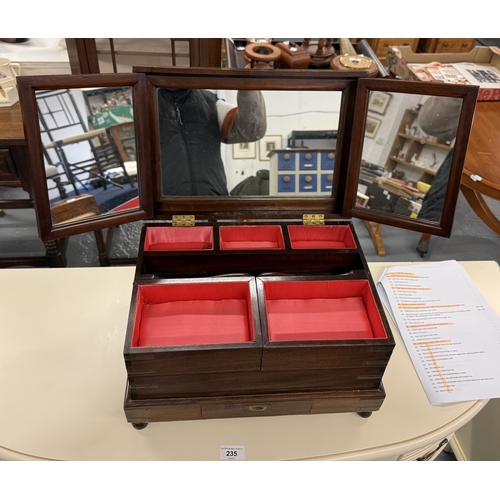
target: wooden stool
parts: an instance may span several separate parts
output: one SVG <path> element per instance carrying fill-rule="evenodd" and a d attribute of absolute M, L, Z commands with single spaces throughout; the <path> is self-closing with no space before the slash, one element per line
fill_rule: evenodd
<path fill-rule="evenodd" d="M 51 211 L 55 223 L 65 223 L 77 221 L 90 217 L 100 215 L 100 211 L 94 196 L 87 194 L 77 195 L 77 196 L 62 200 L 51 205 Z M 101 266 L 109 266 L 109 260 L 103 235 L 101 230 L 94 231 L 98 253 L 99 261 Z"/>
<path fill-rule="evenodd" d="M 57 202 L 51 205 L 51 211 L 55 224 L 60 223 L 77 221 L 89 217 L 100 215 L 100 211 L 93 195 L 83 194 L 77 196 L 65 199 Z"/>
<path fill-rule="evenodd" d="M 371 238 L 375 249 L 378 256 L 385 256 L 386 252 L 384 243 L 382 235 L 382 224 L 377 223 L 369 221 L 363 221 L 365 225 L 369 232 Z"/>

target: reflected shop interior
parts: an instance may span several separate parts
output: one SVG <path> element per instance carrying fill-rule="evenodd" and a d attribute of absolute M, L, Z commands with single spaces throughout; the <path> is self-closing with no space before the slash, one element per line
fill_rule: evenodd
<path fill-rule="evenodd" d="M 342 92 L 324 91 L 259 91 L 263 109 L 251 109 L 258 104 L 250 101 L 247 109 L 242 107 L 237 95 L 242 91 L 230 90 L 216 90 L 217 99 L 229 105 L 238 105 L 238 112 L 247 125 L 243 125 L 243 133 L 248 130 L 246 142 L 235 142 L 230 138 L 227 143 L 221 142 L 221 155 L 226 177 L 228 194 L 232 196 L 259 196 L 263 195 L 280 196 L 331 196 L 336 143 L 342 96 Z M 262 121 L 263 137 L 255 139 L 250 130 L 258 119 Z M 264 118 L 255 118 L 260 111 L 264 114 Z"/>
<path fill-rule="evenodd" d="M 131 87 L 109 87 L 104 88 L 41 90 L 35 92 L 37 105 L 48 192 L 54 224 L 78 220 L 137 205 L 138 192 L 136 146 L 132 93 Z M 74 199 L 77 203 L 67 203 Z"/>
<path fill-rule="evenodd" d="M 371 91 L 369 97 L 358 186 L 357 204 L 373 210 L 432 221 L 437 221 L 441 219 L 447 183 L 449 178 L 453 155 L 453 148 L 457 132 L 462 105 L 462 100 L 451 97 L 440 97 L 412 94 Z"/>

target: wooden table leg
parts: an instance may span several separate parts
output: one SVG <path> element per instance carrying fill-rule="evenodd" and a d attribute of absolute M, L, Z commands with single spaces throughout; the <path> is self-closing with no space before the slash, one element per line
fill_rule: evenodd
<path fill-rule="evenodd" d="M 106 250 L 106 246 L 104 240 L 103 233 L 102 235 L 102 230 L 95 230 L 94 233 L 96 241 L 98 252 L 98 256 L 100 265 L 106 267 L 110 265 L 108 256 Z"/>
<path fill-rule="evenodd" d="M 382 235 L 381 233 L 383 225 L 381 224 L 369 221 L 363 221 L 368 230 L 372 240 L 375 249 L 378 256 L 385 256 L 386 253 Z"/>
<path fill-rule="evenodd" d="M 476 191 L 463 184 L 462 183 L 461 188 L 462 193 L 473 210 L 478 216 L 491 230 L 500 235 L 500 221 L 490 209 L 482 195 Z"/>
<path fill-rule="evenodd" d="M 59 268 L 60 267 L 66 267 L 66 258 L 65 254 L 68 242 L 67 238 L 59 240 L 53 240 L 44 242 L 44 246 L 46 247 L 46 257 L 49 267 Z"/>
<path fill-rule="evenodd" d="M 421 255 L 419 256 L 423 257 L 427 254 L 428 250 L 429 243 L 430 241 L 431 235 L 426 233 L 423 233 L 416 248 L 416 251 Z"/>

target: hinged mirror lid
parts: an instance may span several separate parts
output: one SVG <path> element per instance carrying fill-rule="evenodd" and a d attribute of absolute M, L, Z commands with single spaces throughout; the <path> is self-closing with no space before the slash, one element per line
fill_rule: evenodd
<path fill-rule="evenodd" d="M 20 77 L 19 85 L 41 239 L 48 240 L 143 219 L 172 219 L 173 215 L 191 214 L 205 220 L 301 219 L 304 213 L 343 217 L 352 216 L 433 234 L 449 235 L 477 91 L 475 87 L 364 78 L 365 72 L 340 72 L 320 70 L 251 70 L 135 67 L 133 75 L 100 75 Z M 436 138 L 424 138 L 414 134 L 415 115 L 431 97 L 458 102 L 460 110 L 456 136 L 449 145 Z M 427 152 L 435 172 L 449 152 L 451 161 L 443 207 L 438 220 L 416 217 L 426 184 L 432 187 L 432 175 L 427 171 L 425 178 L 398 178 L 402 166 L 418 172 L 432 169 L 418 164 L 428 160 Z M 401 201 L 397 210 L 372 207 L 370 202 L 379 183 L 382 194 Z M 390 149 L 398 141 L 408 141 L 412 149 L 405 145 Z M 110 204 L 94 195 L 106 198 L 114 191 Z M 74 121 L 87 126 L 74 130 Z M 373 189 L 366 193 L 366 178 Z M 134 183 L 137 191 L 131 195 Z"/>
<path fill-rule="evenodd" d="M 348 178 L 344 208 L 345 215 L 375 222 L 442 236 L 450 236 L 469 136 L 472 124 L 478 91 L 478 87 L 468 85 L 410 82 L 396 80 L 363 79 L 358 82 Z"/>
<path fill-rule="evenodd" d="M 151 180 L 150 176 L 147 134 L 142 113 L 146 111 L 145 78 L 142 74 L 73 75 L 19 77 L 18 82 L 33 193 L 40 237 L 43 241 L 55 239 L 144 219 L 152 215 Z"/>

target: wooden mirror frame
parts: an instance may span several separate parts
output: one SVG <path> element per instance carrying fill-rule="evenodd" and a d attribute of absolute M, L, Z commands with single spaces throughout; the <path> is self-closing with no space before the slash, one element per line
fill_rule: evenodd
<path fill-rule="evenodd" d="M 390 79 L 363 79 L 358 82 L 358 88 L 354 113 L 355 117 L 349 164 L 349 174 L 346 187 L 346 194 L 343 213 L 349 216 L 379 223 L 441 236 L 450 237 L 456 205 L 460 188 L 461 178 L 479 87 L 467 85 L 457 85 L 441 83 L 428 83 L 405 81 Z M 368 109 L 369 96 L 371 91 L 376 91 L 448 97 L 462 99 L 462 105 L 458 129 L 456 137 L 446 195 L 440 222 L 421 220 L 403 216 L 375 211 L 362 207 L 356 206 L 357 187 L 360 171 L 364 141 L 364 134 Z"/>
<path fill-rule="evenodd" d="M 446 84 L 411 82 L 383 79 L 368 79 L 366 71 L 334 72 L 326 70 L 279 70 L 135 67 L 133 74 L 33 76 L 20 77 L 18 81 L 39 231 L 42 242 L 145 219 L 167 219 L 174 215 L 195 215 L 199 219 L 221 219 L 246 220 L 264 218 L 301 218 L 304 213 L 319 213 L 339 218 L 355 217 L 380 223 L 442 236 L 450 235 L 469 135 L 478 91 L 478 87 Z M 246 196 L 214 197 L 168 197 L 162 195 L 157 97 L 157 90 L 162 87 L 181 88 L 243 90 L 293 90 L 342 92 L 333 186 L 331 196 L 304 197 Z M 75 222 L 53 225 L 49 201 L 35 91 L 44 90 L 132 86 L 135 119 L 140 207 L 117 213 L 108 213 Z M 382 91 L 461 98 L 463 102 L 446 197 L 441 222 L 424 221 L 357 207 L 356 198 L 368 104 L 369 92 L 374 90 Z"/>
<path fill-rule="evenodd" d="M 229 216 L 233 218 L 286 217 L 300 217 L 305 211 L 340 215 L 343 204 L 351 137 L 356 89 L 358 79 L 369 74 L 361 71 L 337 72 L 318 70 L 266 70 L 244 69 L 238 70 L 223 68 L 214 69 L 200 68 L 188 68 L 134 67 L 132 71 L 145 74 L 147 81 L 149 127 L 151 140 L 150 148 L 151 156 L 154 208 L 155 217 L 168 218 L 176 214 L 188 214 L 208 218 Z M 166 87 L 183 89 L 268 90 L 292 91 L 297 90 L 342 92 L 342 97 L 338 128 L 338 133 L 332 195 L 312 198 L 296 197 L 251 196 L 209 197 L 167 197 L 162 194 L 161 183 L 160 148 L 157 102 L 157 89 Z"/>
<path fill-rule="evenodd" d="M 105 228 L 148 218 L 152 215 L 151 181 L 148 163 L 149 159 L 148 142 L 142 139 L 147 136 L 142 113 L 146 103 L 145 90 L 145 76 L 138 74 L 130 74 L 102 75 L 80 75 L 32 76 L 18 77 L 18 83 L 25 136 L 27 146 L 34 203 L 37 216 L 40 240 L 45 241 L 62 238 L 76 234 Z M 48 192 L 36 96 L 36 91 L 87 88 L 94 87 L 132 87 L 133 104 L 138 170 L 139 207 L 115 213 L 107 213 L 75 222 L 53 224 Z"/>

